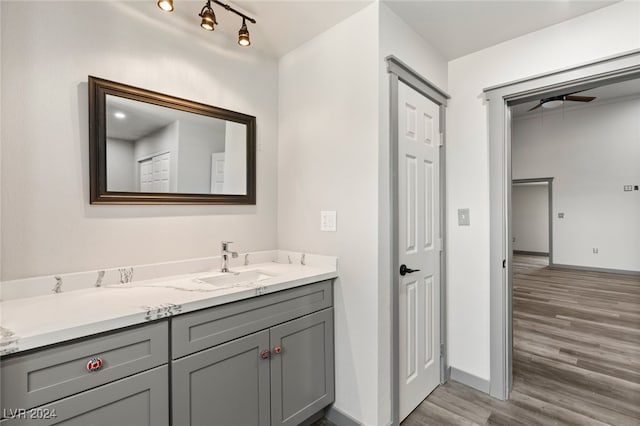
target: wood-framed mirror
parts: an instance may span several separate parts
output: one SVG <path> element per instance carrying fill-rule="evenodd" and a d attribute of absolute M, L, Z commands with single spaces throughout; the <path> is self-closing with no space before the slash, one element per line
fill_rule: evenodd
<path fill-rule="evenodd" d="M 127 85 L 89 76 L 88 80 L 89 100 L 90 204 L 256 204 L 256 117 Z"/>

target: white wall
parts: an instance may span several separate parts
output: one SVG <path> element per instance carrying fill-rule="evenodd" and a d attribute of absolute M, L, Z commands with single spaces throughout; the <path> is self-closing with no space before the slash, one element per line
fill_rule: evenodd
<path fill-rule="evenodd" d="M 176 16 L 160 12 L 154 3 L 142 2 L 1 2 L 2 68 L 1 72 L 2 144 L 2 279 L 7 280 L 55 273 L 210 256 L 219 252 L 219 240 L 234 240 L 239 251 L 270 249 L 276 246 L 277 84 L 277 61 L 259 56 L 258 50 L 241 49 L 234 38 L 202 31 L 197 24 L 180 24 Z M 89 204 L 87 75 L 92 75 L 256 116 L 258 120 L 257 137 L 261 147 L 257 160 L 258 193 L 256 206 L 105 206 Z M 35 17 L 42 17 L 37 25 L 24 25 Z"/>
<path fill-rule="evenodd" d="M 512 188 L 512 233 L 513 239 L 512 248 L 515 250 L 542 253 L 549 253 L 549 238 L 548 183 L 538 183 L 536 184 L 514 184 Z"/>
<path fill-rule="evenodd" d="M 640 48 L 640 2 L 622 2 L 571 20 L 503 43 L 449 62 L 448 89 L 452 97 L 447 113 L 448 254 L 447 271 L 449 290 L 448 318 L 449 322 L 450 362 L 452 366 L 483 379 L 489 379 L 489 191 L 487 108 L 484 101 L 483 88 Z M 471 208 L 471 226 L 457 227 L 456 210 L 465 207 Z"/>
<path fill-rule="evenodd" d="M 135 179 L 136 163 L 134 159 L 134 142 L 127 140 L 112 138 L 107 138 L 106 148 L 107 152 L 107 186 L 109 191 L 135 191 L 139 189 Z"/>
<path fill-rule="evenodd" d="M 378 6 L 373 3 L 280 59 L 279 91 L 278 236 L 278 246 L 289 250 L 336 255 L 340 258 L 339 276 L 335 284 L 336 408 L 366 425 L 378 424 L 378 275 L 377 267 L 378 247 Z M 320 232 L 320 210 L 337 210 L 337 232 Z"/>
<path fill-rule="evenodd" d="M 391 416 L 390 392 L 391 386 L 390 371 L 391 367 L 390 359 L 391 345 L 384 342 L 390 342 L 390 327 L 391 323 L 390 312 L 391 273 L 390 256 L 391 245 L 390 236 L 390 212 L 391 204 L 389 196 L 389 84 L 386 57 L 394 55 L 441 89 L 447 91 L 447 62 L 438 52 L 383 3 L 379 5 L 379 57 L 378 61 L 379 77 L 379 156 L 378 161 L 379 173 L 378 180 L 379 190 L 378 207 L 379 211 L 378 246 L 379 305 L 378 334 L 380 343 L 378 350 L 380 360 L 379 373 L 379 424 L 384 424 L 384 420 L 390 420 Z"/>
<path fill-rule="evenodd" d="M 242 124 L 229 121 L 225 127 L 225 146 L 224 181 L 223 190 L 225 194 L 247 194 L 246 175 L 246 167 L 247 149 L 246 151 L 247 126 Z"/>
<path fill-rule="evenodd" d="M 544 176 L 554 177 L 553 187 L 554 263 L 558 264 L 640 271 L 640 191 L 623 192 L 624 184 L 640 184 L 640 97 L 613 102 L 596 100 L 586 105 L 550 111 L 513 120 L 512 141 L 513 178 L 524 178 Z M 559 212 L 564 212 L 564 219 L 556 217 Z M 593 248 L 598 248 L 598 254 L 593 254 Z"/>

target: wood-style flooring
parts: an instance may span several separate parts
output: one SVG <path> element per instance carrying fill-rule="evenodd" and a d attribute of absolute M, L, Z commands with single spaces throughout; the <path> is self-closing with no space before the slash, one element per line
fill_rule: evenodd
<path fill-rule="evenodd" d="M 640 276 L 570 270 L 551 269 L 547 266 L 548 258 L 532 256 L 515 256 L 514 262 L 513 320 L 514 332 L 513 370 L 514 376 L 514 387 L 509 401 L 498 401 L 483 393 L 452 381 L 438 388 L 403 422 L 402 426 L 445 425 L 590 425 L 640 426 Z"/>

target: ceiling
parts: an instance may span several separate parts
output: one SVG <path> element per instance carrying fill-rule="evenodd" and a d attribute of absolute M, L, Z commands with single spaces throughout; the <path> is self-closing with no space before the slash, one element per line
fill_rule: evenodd
<path fill-rule="evenodd" d="M 213 133 L 224 132 L 225 126 L 225 121 L 211 117 L 178 110 L 110 95 L 106 95 L 106 131 L 110 138 L 132 141 L 135 141 L 156 131 L 176 121 L 188 122 L 196 126 L 207 129 Z M 121 118 L 117 118 L 116 113 L 120 113 Z"/>
<path fill-rule="evenodd" d="M 563 0 L 533 1 L 528 0 L 512 1 L 478 0 L 474 1 L 382 0 L 389 7 L 448 60 L 456 58 L 493 45 L 566 20 L 615 3 L 620 0 Z M 288 0 L 282 1 L 260 0 L 222 0 L 257 20 L 256 24 L 248 24 L 252 42 L 251 48 L 277 58 L 286 54 L 372 3 L 373 0 Z M 165 22 L 200 31 L 198 14 L 206 1 L 175 0 L 175 10 Z M 231 42 L 235 39 L 242 20 L 214 3 L 213 7 L 219 23 L 214 33 L 205 35 L 219 40 L 224 37 Z M 146 0 L 142 2 L 134 2 L 135 7 L 161 14 L 153 0 Z"/>
<path fill-rule="evenodd" d="M 618 1 L 582 1 L 578 0 L 516 1 L 416 1 L 384 0 L 386 4 L 411 27 L 441 53 L 448 61 L 488 47 L 616 3 Z"/>
<path fill-rule="evenodd" d="M 616 99 L 628 97 L 636 97 L 640 96 L 640 79 L 636 79 L 599 87 L 577 93 L 581 96 L 593 96 L 597 98 L 588 103 L 574 102 L 564 102 L 562 106 L 552 109 L 552 110 L 541 108 L 529 112 L 528 110 L 537 105 L 540 101 L 535 101 L 522 104 L 511 107 L 512 117 L 533 116 L 548 113 L 552 111 L 574 109 L 585 107 L 586 105 L 593 106 L 601 105 Z"/>

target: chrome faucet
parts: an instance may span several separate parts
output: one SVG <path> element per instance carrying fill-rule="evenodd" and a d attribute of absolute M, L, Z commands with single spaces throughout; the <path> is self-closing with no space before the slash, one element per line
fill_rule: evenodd
<path fill-rule="evenodd" d="M 221 272 L 225 273 L 229 272 L 228 265 L 228 256 L 231 255 L 233 259 L 238 257 L 238 253 L 233 251 L 229 251 L 228 246 L 233 242 L 229 241 L 222 241 L 221 244 Z"/>

